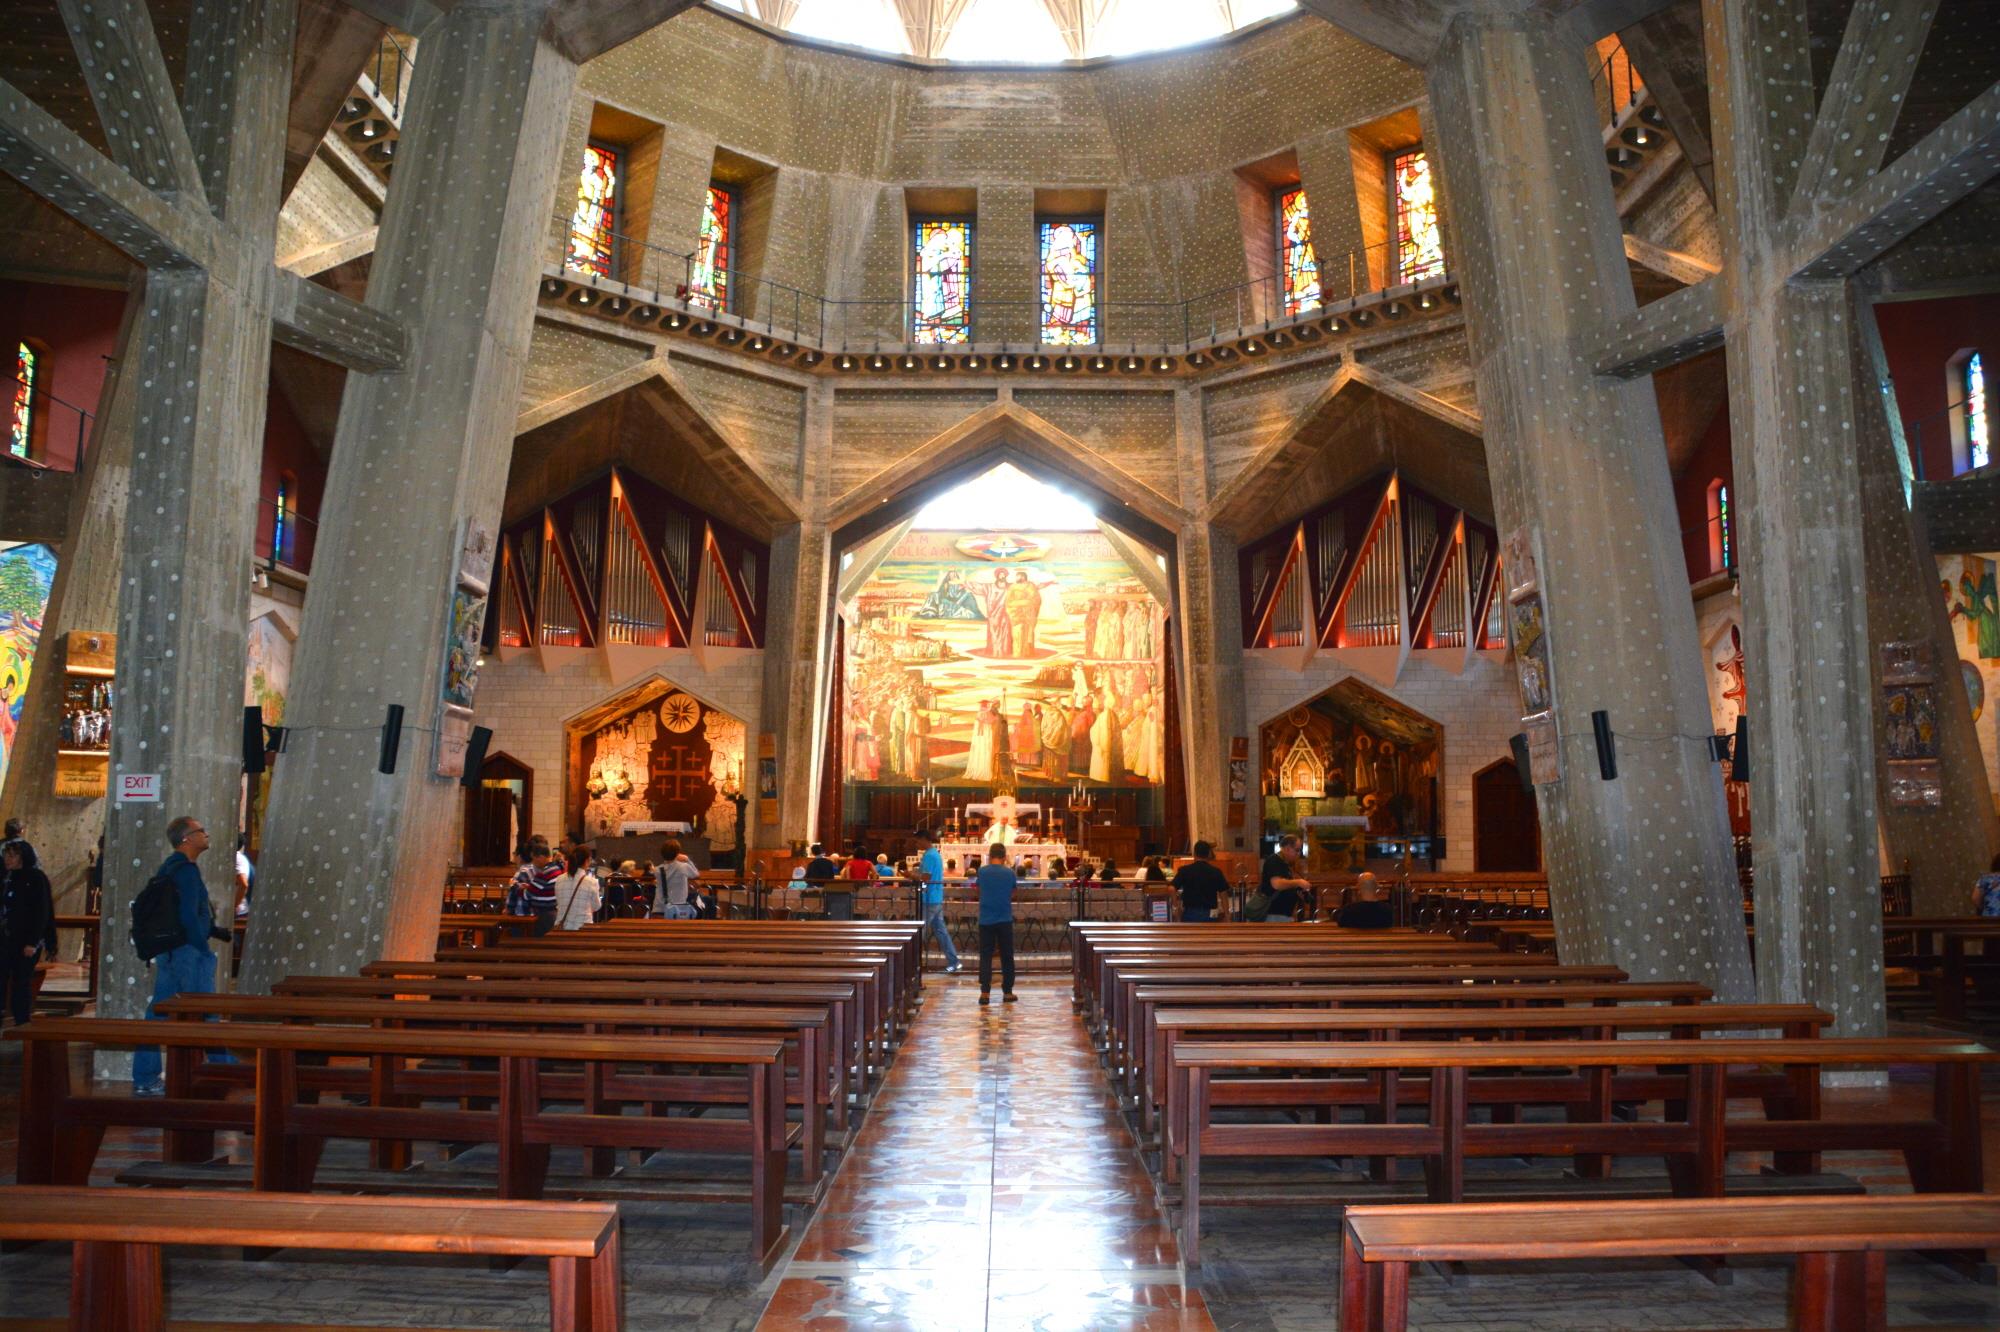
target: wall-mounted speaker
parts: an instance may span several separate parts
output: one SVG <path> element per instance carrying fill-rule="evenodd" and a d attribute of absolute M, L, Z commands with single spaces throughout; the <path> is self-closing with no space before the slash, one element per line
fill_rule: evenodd
<path fill-rule="evenodd" d="M 1751 753 L 1747 714 L 1739 713 L 1732 752 L 1731 780 L 1739 782 L 1749 782 L 1751 771 Z"/>
<path fill-rule="evenodd" d="M 1707 744 L 1711 760 L 1717 762 L 1726 761 L 1730 755 L 1731 740 L 1729 735 L 1722 733 L 1716 733 L 1707 737 Z"/>
<path fill-rule="evenodd" d="M 1617 778 L 1617 769 L 1614 738 L 1609 723 L 1607 710 L 1598 710 L 1590 713 L 1601 779 L 1608 781 Z"/>
<path fill-rule="evenodd" d="M 403 705 L 392 704 L 388 706 L 382 731 L 378 770 L 382 774 L 393 774 L 395 770 L 404 713 Z"/>
<path fill-rule="evenodd" d="M 1534 795 L 1534 785 L 1531 773 L 1528 740 L 1524 733 L 1517 733 L 1510 737 L 1509 743 L 1518 778 L 1524 791 L 1531 795 Z"/>
<path fill-rule="evenodd" d="M 470 733 L 464 758 L 464 767 L 460 779 L 460 784 L 467 787 L 475 787 L 479 784 L 487 750 L 493 733 L 489 728 L 473 727 Z"/>
<path fill-rule="evenodd" d="M 266 770 L 265 730 L 260 706 L 246 705 L 243 713 L 241 734 L 242 754 L 242 769 L 245 774 L 260 774 Z"/>

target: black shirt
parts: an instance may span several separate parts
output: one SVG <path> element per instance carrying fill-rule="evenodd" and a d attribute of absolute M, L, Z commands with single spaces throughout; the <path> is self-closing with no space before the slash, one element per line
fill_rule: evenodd
<path fill-rule="evenodd" d="M 806 867 L 805 876 L 808 881 L 821 882 L 835 879 L 839 872 L 833 861 L 823 856 L 812 858 Z"/>
<path fill-rule="evenodd" d="M 1293 888 L 1280 890 L 1273 885 L 1274 879 L 1294 879 L 1302 876 L 1279 855 L 1275 853 L 1265 859 L 1260 872 L 1260 888 L 1271 895 L 1271 903 L 1266 917 L 1270 919 L 1282 919 L 1291 917 L 1297 908 L 1299 899 L 1298 890 Z"/>
<path fill-rule="evenodd" d="M 1227 878 L 1213 863 L 1198 860 L 1182 866 L 1176 871 L 1171 882 L 1180 897 L 1183 910 L 1214 912 L 1220 898 L 1228 889 Z"/>
<path fill-rule="evenodd" d="M 1394 926 L 1393 908 L 1386 900 L 1355 901 L 1340 908 L 1336 914 L 1335 921 L 1339 927 L 1362 929 L 1385 929 Z"/>

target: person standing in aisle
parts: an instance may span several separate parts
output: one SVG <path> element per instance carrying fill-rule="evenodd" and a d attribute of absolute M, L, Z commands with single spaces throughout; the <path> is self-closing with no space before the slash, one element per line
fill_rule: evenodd
<path fill-rule="evenodd" d="M 145 1015 L 148 1020 L 168 1020 L 155 1012 L 156 1004 L 183 994 L 215 993 L 216 961 L 211 948 L 211 939 L 229 940 L 229 932 L 215 927 L 211 900 L 197 862 L 209 846 L 209 835 L 199 819 L 185 815 L 175 818 L 166 829 L 172 851 L 154 875 L 169 882 L 174 890 L 181 942 L 153 959 L 154 978 L 153 993 Z M 158 1046 L 139 1048 L 135 1054 L 132 1071 L 135 1096 L 161 1096 L 164 1091 L 162 1052 Z M 211 1056 L 218 1062 L 235 1062 L 225 1051 Z"/>
<path fill-rule="evenodd" d="M 1004 1002 L 1016 1002 L 1014 990 L 1016 975 L 1013 927 L 1013 900 L 1018 881 L 1015 872 L 1007 863 L 1007 849 L 998 841 L 989 846 L 985 864 L 980 867 L 975 877 L 979 895 L 980 977 L 980 1005 L 990 1004 L 993 959 L 996 951 L 1000 954 Z"/>
<path fill-rule="evenodd" d="M 1175 871 L 1171 884 L 1180 901 L 1182 921 L 1192 923 L 1212 922 L 1219 901 L 1229 893 L 1226 877 L 1213 863 L 1213 847 L 1208 841 L 1197 841 L 1193 847 L 1193 860 Z"/>
<path fill-rule="evenodd" d="M 961 962 L 945 921 L 944 900 L 944 881 L 945 871 L 942 857 L 932 836 L 927 832 L 919 835 L 920 854 L 917 871 L 923 882 L 922 893 L 926 926 L 938 941 L 945 957 L 947 974 L 958 974 L 961 970 Z"/>

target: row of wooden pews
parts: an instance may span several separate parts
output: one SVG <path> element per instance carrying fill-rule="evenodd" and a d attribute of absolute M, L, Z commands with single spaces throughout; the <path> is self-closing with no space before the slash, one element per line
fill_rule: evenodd
<path fill-rule="evenodd" d="M 2000 1056 L 1971 1041 L 1827 1037 L 1831 1015 L 1807 1005 L 1719 1003 L 1698 983 L 1631 981 L 1616 968 L 1557 965 L 1551 955 L 1429 933 L 1286 924 L 1157 925 L 1074 922 L 1073 995 L 1167 1199 L 1179 1205 L 1182 1260 L 1201 1264 L 1205 1172 L 1218 1158 L 1342 1158 L 1365 1163 L 1371 1183 L 1394 1183 L 1399 1161 L 1420 1163 L 1425 1205 L 1349 1207 L 1344 1228 L 1343 1328 L 1402 1328 L 1411 1261 L 1528 1260 L 1661 1253 L 1715 1261 L 1731 1252 L 1795 1253 L 1794 1317 L 1797 1327 L 1880 1327 L 1884 1250 L 1940 1251 L 1969 1266 L 2000 1241 L 2000 1208 L 1982 1195 L 1979 1070 Z M 1821 1073 L 1889 1066 L 1924 1068 L 1933 1082 L 1929 1110 L 1890 1119 L 1832 1119 L 1821 1114 Z M 1916 1197 L 1801 1197 L 1854 1185 L 1821 1175 L 1821 1153 L 1859 1150 L 1901 1153 Z M 1466 1202 L 1467 1163 L 1480 1158 L 1563 1158 L 1575 1184 L 1542 1179 L 1508 1186 L 1509 1202 Z M 1608 1200 L 1614 1161 L 1663 1157 L 1670 1200 Z M 1755 1153 L 1771 1164 L 1747 1197 L 1729 1157 Z"/>
<path fill-rule="evenodd" d="M 444 949 L 438 961 L 374 961 L 357 976 L 292 976 L 268 995 L 186 995 L 161 1006 L 168 1021 L 46 1018 L 7 1033 L 24 1047 L 18 1186 L 36 1189 L 33 1221 L 4 1238 L 70 1240 L 90 1265 L 131 1260 L 123 1301 L 157 1305 L 158 1252 L 178 1205 L 217 1183 L 245 1184 L 287 1247 L 361 1248 L 315 1189 L 427 1194 L 479 1190 L 523 1206 L 521 1226 L 532 1231 L 541 1197 L 681 1197 L 748 1209 L 750 1258 L 764 1269 L 785 1243 L 784 1207 L 816 1203 L 922 997 L 917 923 L 618 921 L 569 933 Z M 614 1222 L 609 1259 L 579 1255 L 575 1211 L 549 1212 L 552 1304 L 560 1327 L 615 1327 L 615 1208 L 599 1209 Z M 165 1050 L 166 1095 L 142 1099 L 71 1081 L 75 1048 L 150 1046 Z M 162 1157 L 119 1178 L 177 1189 L 88 1189 L 107 1129 L 159 1129 Z M 432 1143 L 454 1158 L 478 1143 L 495 1146 L 496 1168 L 427 1173 L 415 1152 Z M 441 1251 L 487 1252 L 479 1213 L 454 1212 L 433 1238 Z M 367 1144 L 368 1170 L 322 1168 L 326 1147 L 341 1140 Z M 249 1168 L 215 1162 L 217 1132 L 248 1135 Z M 672 1182 L 620 1167 L 657 1151 L 674 1154 Z M 107 1195 L 130 1206 L 131 1238 L 98 1225 Z M 556 1149 L 581 1149 L 582 1174 L 551 1173 Z M 714 1166 L 687 1179 L 683 1159 Z M 397 1199 L 446 1206 L 462 1199 Z"/>

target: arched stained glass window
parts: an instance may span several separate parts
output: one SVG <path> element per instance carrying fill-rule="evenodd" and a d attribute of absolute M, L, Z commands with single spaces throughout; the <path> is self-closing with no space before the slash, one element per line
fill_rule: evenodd
<path fill-rule="evenodd" d="M 32 450 L 34 426 L 34 398 L 40 366 L 40 356 L 32 345 L 24 341 L 17 344 L 17 372 L 10 415 L 9 452 L 16 456 L 29 457 Z"/>
<path fill-rule="evenodd" d="M 616 228 L 617 191 L 621 164 L 616 150 L 595 143 L 586 145 L 569 232 L 566 262 L 567 268 L 606 277 L 611 275 Z"/>
<path fill-rule="evenodd" d="M 1095 220 L 1044 220 L 1040 225 L 1041 343 L 1053 345 L 1091 345 L 1101 340 L 1098 325 L 1098 288 L 1100 228 Z"/>
<path fill-rule="evenodd" d="M 688 302 L 719 310 L 728 309 L 735 204 L 735 194 L 725 187 L 712 184 L 707 189 L 702 219 L 689 282 Z"/>
<path fill-rule="evenodd" d="M 1282 305 L 1283 315 L 1288 318 L 1318 308 L 1322 302 L 1318 264 L 1312 241 L 1308 204 L 1303 186 L 1279 190 L 1276 202 Z"/>
<path fill-rule="evenodd" d="M 1981 353 L 1975 350 L 1963 362 L 1963 391 L 1962 398 L 1968 470 L 1986 467 L 1992 460 L 1987 397 Z"/>
<path fill-rule="evenodd" d="M 972 254 L 972 223 L 966 220 L 928 219 L 914 223 L 912 341 L 922 344 L 962 344 L 971 341 L 969 294 Z"/>
<path fill-rule="evenodd" d="M 1710 483 L 1707 491 L 1709 560 L 1711 573 L 1720 573 L 1734 569 L 1733 524 L 1728 485 L 1718 477 Z"/>
<path fill-rule="evenodd" d="M 1439 275 L 1445 270 L 1434 177 L 1426 153 L 1420 148 L 1411 148 L 1391 155 L 1390 174 L 1395 213 L 1396 282 L 1408 283 Z"/>

